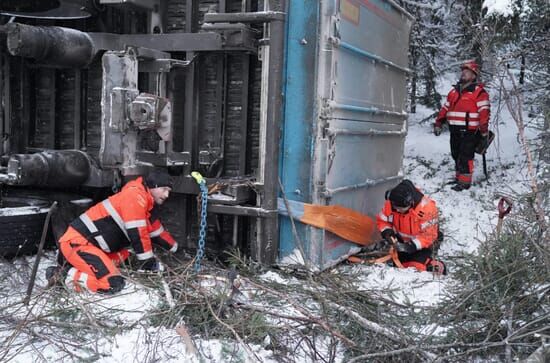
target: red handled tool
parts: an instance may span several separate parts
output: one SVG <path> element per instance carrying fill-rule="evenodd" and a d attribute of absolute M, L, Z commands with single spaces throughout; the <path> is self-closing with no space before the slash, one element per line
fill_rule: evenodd
<path fill-rule="evenodd" d="M 502 227 L 502 225 L 504 217 L 510 213 L 513 205 L 512 201 L 509 198 L 505 197 L 501 197 L 498 204 L 498 220 L 496 228 L 497 238 L 499 238 Z"/>

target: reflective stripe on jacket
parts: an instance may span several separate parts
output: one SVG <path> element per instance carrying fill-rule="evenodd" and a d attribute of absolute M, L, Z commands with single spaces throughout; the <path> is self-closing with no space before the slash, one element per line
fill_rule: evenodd
<path fill-rule="evenodd" d="M 421 200 L 416 206 L 411 208 L 405 213 L 400 213 L 393 211 L 389 200 L 386 200 L 381 212 L 377 216 L 377 226 L 380 232 L 382 232 L 387 229 L 392 229 L 402 237 L 405 242 L 410 241 L 416 245 L 417 249 L 430 248 L 438 235 L 438 210 L 435 201 L 424 195 Z"/>
<path fill-rule="evenodd" d="M 120 192 L 93 206 L 71 223 L 72 227 L 94 244 L 107 253 L 116 252 L 128 247 L 133 248 L 139 261 L 154 257 L 150 233 L 153 229 L 150 222 L 150 213 L 154 203 L 154 199 L 145 186 L 141 177 L 126 184 Z"/>
<path fill-rule="evenodd" d="M 449 93 L 446 101 L 443 105 L 436 119 L 436 126 L 441 127 L 441 123 L 446 119 L 449 124 L 451 131 L 456 130 L 480 131 L 482 133 L 487 133 L 490 114 L 490 108 L 489 95 L 484 89 L 482 84 L 473 84 L 460 92 L 459 86 L 455 86 Z"/>

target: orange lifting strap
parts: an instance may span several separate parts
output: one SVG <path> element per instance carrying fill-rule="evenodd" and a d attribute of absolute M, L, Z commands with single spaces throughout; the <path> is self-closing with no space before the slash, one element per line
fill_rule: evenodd
<path fill-rule="evenodd" d="M 348 257 L 348 261 L 352 263 L 368 263 L 372 264 L 381 263 L 385 263 L 391 259 L 397 268 L 404 268 L 398 257 L 398 254 L 393 245 L 390 249 L 388 254 L 384 256 L 374 259 L 363 259 L 359 257 L 355 256 L 352 256 Z"/>
<path fill-rule="evenodd" d="M 373 219 L 365 215 L 348 208 L 343 207 L 338 205 L 322 206 L 313 205 L 304 203 L 304 213 L 300 220 L 303 223 L 327 230 L 349 241 L 365 246 L 372 243 L 376 225 Z"/>

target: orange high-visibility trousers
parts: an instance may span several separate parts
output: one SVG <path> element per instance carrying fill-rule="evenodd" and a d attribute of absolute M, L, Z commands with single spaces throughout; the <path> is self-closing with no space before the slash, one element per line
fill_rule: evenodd
<path fill-rule="evenodd" d="M 400 260 L 404 268 L 413 267 L 419 271 L 428 271 L 445 275 L 447 273 L 445 264 L 441 261 L 435 260 L 431 257 L 432 253 L 432 249 L 421 249 L 411 254 L 405 253 L 398 253 L 399 260 Z"/>
<path fill-rule="evenodd" d="M 66 282 L 70 283 L 74 286 L 75 290 L 80 291 L 84 288 L 92 292 L 116 292 L 121 290 L 124 286 L 124 281 L 117 266 L 129 257 L 129 253 L 126 249 L 116 252 L 107 254 L 99 248 L 92 244 L 75 230 L 71 226 L 61 238 L 59 244 L 60 251 L 69 264 L 73 267 L 69 270 Z"/>

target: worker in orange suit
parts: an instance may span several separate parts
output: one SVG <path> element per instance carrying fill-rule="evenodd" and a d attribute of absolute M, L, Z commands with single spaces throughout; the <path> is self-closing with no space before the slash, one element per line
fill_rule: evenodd
<path fill-rule="evenodd" d="M 434 200 L 425 195 L 416 188 L 411 181 L 405 179 L 394 188 L 386 192 L 386 201 L 381 211 L 377 216 L 377 226 L 386 245 L 393 245 L 398 253 L 398 257 L 403 267 L 413 267 L 420 271 L 430 271 L 445 274 L 447 270 L 442 262 L 432 259 L 432 248 L 434 243 L 441 238 L 439 234 L 438 209 Z"/>
<path fill-rule="evenodd" d="M 173 252 L 177 250 L 178 245 L 169 232 L 165 230 L 155 213 L 151 214 L 155 205 L 162 205 L 169 196 L 173 186 L 172 178 L 164 171 L 154 171 L 144 178 L 140 177 L 127 183 L 120 192 L 93 206 L 73 221 L 59 241 L 58 266 L 49 267 L 46 272 L 46 276 L 49 280 L 63 276 L 67 285 L 71 285 L 78 291 L 85 289 L 92 292 L 115 293 L 123 289 L 125 281 L 117 267 L 129 257 L 131 248 L 139 262 L 138 269 L 155 272 L 163 271 L 163 266 L 155 257 L 153 251 L 154 244 Z"/>
<path fill-rule="evenodd" d="M 471 187 L 474 167 L 475 150 L 479 143 L 482 148 L 486 148 L 489 142 L 489 129 L 490 107 L 489 95 L 485 89 L 483 84 L 478 82 L 480 71 L 478 64 L 471 60 L 462 64 L 460 81 L 451 90 L 435 121 L 434 128 L 434 135 L 440 136 L 443 122 L 449 123 L 451 153 L 455 163 L 455 184 L 452 189 L 456 191 L 467 190 Z"/>

